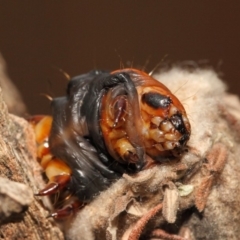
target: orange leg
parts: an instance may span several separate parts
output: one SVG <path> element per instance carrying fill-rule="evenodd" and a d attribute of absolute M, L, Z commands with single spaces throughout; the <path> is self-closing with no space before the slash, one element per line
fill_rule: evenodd
<path fill-rule="evenodd" d="M 54 157 L 51 153 L 49 147 L 48 140 L 51 128 L 52 122 L 52 116 L 37 115 L 28 119 L 32 125 L 34 129 L 36 138 L 37 146 L 37 156 L 39 160 L 41 165 L 45 171 L 45 173 L 49 181 L 46 187 L 42 189 L 35 195 L 40 196 L 51 195 L 59 192 L 65 188 L 70 180 L 71 176 L 71 170 L 68 165 L 61 160 Z M 59 216 L 64 214 L 59 209 Z M 74 209 L 76 207 L 71 207 Z"/>

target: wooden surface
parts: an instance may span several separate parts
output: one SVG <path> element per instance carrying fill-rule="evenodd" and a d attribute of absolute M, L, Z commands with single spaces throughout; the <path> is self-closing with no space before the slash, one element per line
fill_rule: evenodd
<path fill-rule="evenodd" d="M 52 219 L 46 217 L 48 213 L 45 209 L 40 201 L 34 197 L 33 193 L 37 191 L 43 184 L 41 176 L 41 170 L 36 160 L 34 135 L 30 125 L 23 119 L 15 116 L 8 113 L 8 109 L 6 104 L 3 100 L 2 89 L 0 92 L 0 239 L 15 240 L 27 239 L 32 240 L 39 239 L 57 239 L 59 240 L 64 239 L 63 235 Z M 15 87 L 7 88 L 4 86 L 11 86 L 11 82 L 5 81 L 8 79 L 4 71 L 4 66 L 0 60 L 0 82 L 4 89 L 8 105 L 13 113 L 21 114 L 25 111 L 25 107 Z"/>

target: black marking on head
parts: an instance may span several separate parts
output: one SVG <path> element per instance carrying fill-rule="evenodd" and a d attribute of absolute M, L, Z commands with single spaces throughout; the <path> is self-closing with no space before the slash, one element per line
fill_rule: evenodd
<path fill-rule="evenodd" d="M 185 133 L 179 141 L 180 144 L 182 145 L 186 145 L 187 141 L 189 140 L 190 134 L 191 133 Z"/>
<path fill-rule="evenodd" d="M 174 115 L 169 119 L 175 128 L 177 130 L 183 135 L 181 139 L 179 141 L 180 144 L 183 145 L 189 140 L 190 132 L 189 133 L 185 126 L 182 118 L 182 114 L 178 113 Z"/>
<path fill-rule="evenodd" d="M 142 99 L 143 102 L 156 109 L 161 108 L 167 108 L 172 102 L 171 98 L 169 96 L 165 96 L 155 92 L 150 92 L 143 94 Z"/>
<path fill-rule="evenodd" d="M 186 133 L 187 130 L 186 130 L 182 117 L 182 115 L 178 113 L 176 114 L 172 116 L 171 116 L 170 120 L 173 125 L 175 128 L 177 130 L 182 134 Z"/>

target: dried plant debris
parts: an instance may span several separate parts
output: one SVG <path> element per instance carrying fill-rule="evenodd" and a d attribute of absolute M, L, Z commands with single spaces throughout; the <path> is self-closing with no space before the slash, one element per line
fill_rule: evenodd
<path fill-rule="evenodd" d="M 238 113 L 240 107 L 238 98 L 234 103 L 228 99 L 232 97 L 225 93 L 226 86 L 219 79 L 216 73 L 211 70 L 205 70 L 197 69 L 191 72 L 185 69 L 175 68 L 156 75 L 155 77 L 169 88 L 182 102 L 188 114 L 192 128 L 192 134 L 188 144 L 188 151 L 174 162 L 165 162 L 133 175 L 125 175 L 97 197 L 74 217 L 62 224 L 66 235 L 67 239 L 106 239 L 110 240 L 165 239 L 179 240 L 186 239 L 239 239 L 240 230 L 239 226 L 240 222 L 240 186 L 239 182 L 240 176 L 240 164 L 238 157 L 240 153 L 239 142 L 239 123 L 240 117 Z"/>
<path fill-rule="evenodd" d="M 1 222 L 15 214 L 17 214 L 23 212 L 26 210 L 33 200 L 33 195 L 31 189 L 25 185 L 21 183 L 11 181 L 7 179 L 0 177 L 0 203 L 1 201 L 0 210 L 0 224 Z"/>

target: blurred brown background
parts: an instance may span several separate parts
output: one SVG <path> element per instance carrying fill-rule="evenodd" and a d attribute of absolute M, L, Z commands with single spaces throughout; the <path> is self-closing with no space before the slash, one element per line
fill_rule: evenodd
<path fill-rule="evenodd" d="M 223 73 L 222 77 L 228 84 L 231 92 L 240 94 L 240 1 L 207 1 L 203 0 L 193 1 L 188 0 L 176 1 L 165 1 L 161 0 L 149 1 L 61 1 L 43 1 L 23 0 L 19 1 L 7 0 L 0 0 L 0 50 L 8 64 L 8 72 L 11 78 L 20 90 L 31 114 L 49 112 L 49 101 L 39 95 L 46 92 L 52 96 L 58 96 L 64 93 L 67 81 L 57 68 L 62 69 L 72 76 L 88 71 L 94 68 L 107 69 L 112 70 L 120 67 L 120 59 L 127 68 L 133 61 L 133 66 L 142 67 L 149 61 L 145 70 L 149 71 L 153 68 L 162 60 L 166 62 L 177 62 L 187 60 L 193 60 L 197 62 L 207 61 L 209 65 L 214 67 L 217 71 Z"/>

